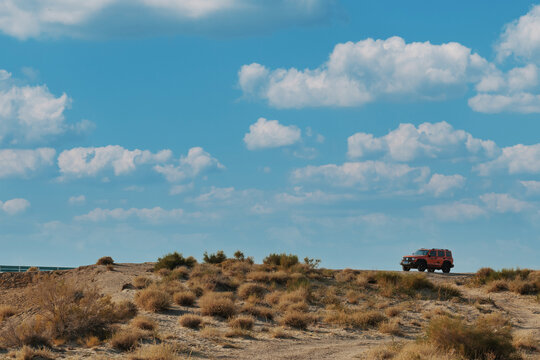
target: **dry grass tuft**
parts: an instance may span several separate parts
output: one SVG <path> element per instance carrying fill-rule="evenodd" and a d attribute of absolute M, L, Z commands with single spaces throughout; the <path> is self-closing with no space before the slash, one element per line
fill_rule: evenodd
<path fill-rule="evenodd" d="M 12 322 L 6 325 L 0 335 L 0 343 L 6 347 L 16 347 L 29 346 L 34 348 L 43 347 L 50 347 L 51 337 L 44 321 L 40 318 L 30 318 L 17 325 L 13 324 Z"/>
<path fill-rule="evenodd" d="M 157 312 L 165 310 L 169 308 L 171 303 L 171 297 L 167 292 L 151 287 L 138 291 L 135 295 L 135 303 L 141 308 L 147 311 L 153 312 Z"/>
<path fill-rule="evenodd" d="M 394 319 L 386 321 L 380 323 L 379 326 L 378 330 L 382 333 L 383 333 L 395 336 L 400 336 L 404 335 L 400 327 L 400 323 L 398 319 Z"/>
<path fill-rule="evenodd" d="M 101 343 L 100 339 L 98 337 L 94 336 L 90 336 L 83 340 L 83 342 L 85 347 L 88 348 L 93 348 L 99 346 Z"/>
<path fill-rule="evenodd" d="M 114 261 L 112 257 L 108 256 L 104 256 L 106 257 L 101 257 L 101 258 L 97 260 L 96 265 L 114 265 Z"/>
<path fill-rule="evenodd" d="M 427 329 L 427 340 L 436 346 L 449 352 L 454 352 L 467 358 L 473 359 L 492 360 L 512 359 L 519 358 L 512 344 L 511 327 L 506 320 L 497 314 L 491 314 L 480 317 L 473 325 L 467 325 L 460 319 L 451 318 L 443 316 L 436 317 L 431 320 Z"/>
<path fill-rule="evenodd" d="M 193 292 L 189 291 L 182 291 L 174 294 L 173 298 L 175 303 L 181 306 L 191 306 L 195 303 L 196 297 L 196 296 Z"/>
<path fill-rule="evenodd" d="M 200 302 L 199 300 L 202 315 L 217 316 L 225 318 L 230 318 L 236 314 L 236 307 L 233 301 L 228 297 L 219 293 L 209 293 L 200 298 Z"/>
<path fill-rule="evenodd" d="M 243 299 L 247 299 L 250 297 L 263 298 L 267 291 L 266 287 L 259 284 L 253 283 L 246 283 L 241 285 L 238 289 L 238 293 L 239 297 Z"/>
<path fill-rule="evenodd" d="M 57 358 L 53 352 L 48 349 L 44 348 L 33 348 L 29 346 L 24 346 L 12 355 L 17 360 L 52 360 Z"/>
<path fill-rule="evenodd" d="M 287 283 L 291 276 L 287 272 L 281 271 L 274 272 L 260 271 L 252 271 L 247 274 L 247 279 L 258 282 L 269 284 L 278 284 L 282 285 Z"/>
<path fill-rule="evenodd" d="M 293 336 L 287 332 L 287 331 L 280 327 L 278 327 L 271 329 L 270 334 L 270 335 L 272 338 L 281 339 L 289 339 L 293 338 Z"/>
<path fill-rule="evenodd" d="M 172 344 L 162 343 L 160 344 L 154 344 L 143 346 L 139 348 L 134 352 L 130 356 L 129 360 L 181 360 L 180 354 L 187 351 L 181 351 L 178 345 Z"/>
<path fill-rule="evenodd" d="M 262 306 L 256 305 L 248 303 L 241 308 L 241 312 L 244 313 L 249 314 L 263 320 L 273 320 L 274 316 L 274 311 L 273 313 L 272 309 Z"/>
<path fill-rule="evenodd" d="M 365 311 L 348 311 L 341 310 L 337 311 L 333 311 L 324 318 L 327 323 L 340 325 L 346 327 L 357 328 L 364 329 L 373 328 L 377 326 L 382 322 L 386 320 L 386 316 L 380 312 L 375 310 Z"/>
<path fill-rule="evenodd" d="M 121 351 L 129 351 L 135 349 L 139 344 L 140 340 L 144 338 L 143 332 L 139 329 L 127 328 L 128 329 L 121 330 L 115 333 L 112 337 L 110 341 L 111 346 L 115 349 Z"/>
<path fill-rule="evenodd" d="M 497 280 L 490 283 L 487 288 L 487 291 L 491 293 L 492 292 L 498 292 L 509 291 L 509 287 L 508 282 L 507 280 Z"/>
<path fill-rule="evenodd" d="M 0 322 L 3 322 L 4 320 L 17 314 L 17 311 L 15 307 L 8 305 L 3 305 L 1 306 L 0 307 Z"/>
<path fill-rule="evenodd" d="M 290 311 L 290 310 L 285 312 L 285 313 L 280 320 L 281 325 L 287 326 L 298 329 L 302 330 L 306 330 L 308 326 L 317 320 L 311 315 L 303 312 L 297 311 Z"/>
<path fill-rule="evenodd" d="M 385 309 L 384 311 L 386 316 L 390 317 L 394 317 L 398 315 L 404 310 L 403 307 L 404 306 L 397 305 L 395 306 L 391 306 Z"/>
<path fill-rule="evenodd" d="M 181 326 L 193 329 L 198 329 L 200 326 L 202 322 L 202 318 L 200 316 L 192 314 L 186 314 L 181 316 L 180 316 L 178 321 Z"/>
<path fill-rule="evenodd" d="M 523 331 L 515 334 L 513 338 L 512 345 L 516 348 L 534 352 L 540 350 L 540 346 L 534 337 L 534 333 L 531 331 Z"/>
<path fill-rule="evenodd" d="M 137 328 L 141 330 L 154 331 L 157 327 L 157 325 L 155 321 L 147 317 L 143 316 L 139 316 L 135 318 L 130 323 L 132 327 Z"/>
<path fill-rule="evenodd" d="M 138 276 L 133 279 L 133 286 L 138 289 L 142 289 L 146 288 L 152 284 L 152 280 L 150 278 L 143 276 Z"/>
<path fill-rule="evenodd" d="M 232 328 L 246 330 L 252 330 L 252 329 L 254 325 L 254 320 L 252 317 L 248 316 L 241 316 L 234 318 L 229 321 L 229 326 Z"/>

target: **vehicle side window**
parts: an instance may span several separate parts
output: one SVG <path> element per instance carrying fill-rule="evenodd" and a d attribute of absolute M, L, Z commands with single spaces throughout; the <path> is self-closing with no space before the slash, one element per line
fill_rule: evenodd
<path fill-rule="evenodd" d="M 431 257 L 433 257 L 437 256 L 436 252 L 435 250 L 431 250 L 429 253 L 430 258 Z"/>
<path fill-rule="evenodd" d="M 440 250 L 438 250 L 438 257 L 444 257 L 445 255 L 444 256 L 444 251 Z"/>
<path fill-rule="evenodd" d="M 452 255 L 451 251 L 446 251 L 446 256 L 448 257 L 452 257 Z"/>

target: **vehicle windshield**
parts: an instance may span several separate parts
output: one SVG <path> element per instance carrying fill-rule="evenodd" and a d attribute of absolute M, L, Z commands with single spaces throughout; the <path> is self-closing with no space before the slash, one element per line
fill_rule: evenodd
<path fill-rule="evenodd" d="M 413 255 L 424 256 L 428 254 L 429 250 L 418 250 L 414 252 Z"/>

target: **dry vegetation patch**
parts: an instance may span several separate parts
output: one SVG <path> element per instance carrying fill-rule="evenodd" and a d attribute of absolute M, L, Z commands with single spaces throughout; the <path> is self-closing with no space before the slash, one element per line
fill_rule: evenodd
<path fill-rule="evenodd" d="M 171 299 L 170 295 L 166 292 L 157 288 L 152 287 L 142 290 L 138 291 L 135 296 L 135 303 L 141 308 L 147 311 L 153 312 L 157 312 L 165 310 L 169 308 L 171 303 Z"/>
<path fill-rule="evenodd" d="M 218 293 L 211 292 L 203 296 L 199 301 L 202 315 L 216 316 L 224 318 L 229 318 L 235 315 L 237 311 L 234 303 L 229 297 L 222 294 Z"/>
<path fill-rule="evenodd" d="M 181 326 L 193 329 L 198 329 L 200 326 L 202 322 L 202 318 L 200 316 L 191 314 L 186 314 L 181 316 L 180 316 L 178 321 Z"/>
<path fill-rule="evenodd" d="M 196 299 L 196 295 L 191 291 L 183 291 L 179 292 L 176 292 L 173 297 L 175 303 L 181 306 L 193 306 L 194 304 Z"/>
<path fill-rule="evenodd" d="M 133 319 L 132 319 L 130 323 L 132 327 L 137 328 L 143 330 L 152 331 L 156 329 L 157 325 L 155 321 L 148 317 L 144 316 L 139 316 Z"/>

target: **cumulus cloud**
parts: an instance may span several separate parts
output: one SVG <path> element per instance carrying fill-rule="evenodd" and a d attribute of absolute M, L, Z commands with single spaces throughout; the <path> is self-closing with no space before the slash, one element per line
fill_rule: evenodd
<path fill-rule="evenodd" d="M 488 193 L 480 196 L 480 198 L 484 203 L 488 210 L 500 213 L 505 213 L 512 212 L 517 213 L 527 209 L 532 205 L 527 202 L 519 200 L 507 194 Z"/>
<path fill-rule="evenodd" d="M 514 56 L 521 59 L 538 63 L 540 62 L 540 5 L 535 5 L 529 12 L 518 19 L 506 25 L 502 34 L 496 47 L 497 55 L 500 61 L 510 56 Z"/>
<path fill-rule="evenodd" d="M 107 209 L 97 208 L 84 215 L 76 216 L 74 220 L 81 221 L 99 222 L 111 220 L 122 221 L 135 218 L 151 223 L 157 223 L 182 220 L 186 215 L 183 209 L 176 209 L 166 210 L 160 207 L 156 207 L 152 208 L 139 208 L 121 209 L 123 208 Z"/>
<path fill-rule="evenodd" d="M 351 199 L 354 197 L 350 194 L 332 194 L 324 192 L 320 190 L 310 191 L 302 191 L 302 187 L 296 187 L 294 193 L 280 193 L 275 196 L 275 200 L 279 203 L 289 204 L 294 205 L 299 205 L 309 203 L 330 203 L 343 200 Z"/>
<path fill-rule="evenodd" d="M 65 93 L 57 97 L 50 92 L 46 85 L 34 86 L 17 86 L 8 81 L 10 75 L 4 69 L 0 74 L 0 143 L 5 142 L 13 144 L 41 141 L 46 138 L 60 134 L 66 131 L 68 127 L 65 123 L 64 111 L 70 105 L 70 100 Z"/>
<path fill-rule="evenodd" d="M 291 145 L 297 142 L 301 139 L 301 130 L 294 126 L 286 126 L 281 124 L 276 120 L 267 120 L 264 118 L 259 118 L 258 121 L 250 126 L 250 131 L 244 135 L 244 142 L 249 150 L 255 150 L 267 148 L 272 148 Z"/>
<path fill-rule="evenodd" d="M 170 150 L 163 150 L 157 153 L 153 153 L 147 150 L 129 150 L 117 145 L 111 145 L 103 147 L 81 147 L 63 151 L 58 158 L 58 166 L 63 177 L 64 178 L 72 177 L 76 178 L 87 177 L 94 177 L 108 170 L 113 170 L 115 175 L 123 175 L 135 171 L 138 165 L 147 164 L 162 163 L 168 161 L 172 154 Z"/>
<path fill-rule="evenodd" d="M 429 168 L 425 167 L 412 167 L 406 164 L 402 164 L 388 163 L 380 161 L 367 161 L 363 162 L 348 162 L 341 165 L 331 164 L 319 166 L 309 166 L 294 170 L 292 174 L 292 179 L 297 182 L 304 181 L 320 181 L 334 186 L 353 187 L 363 190 L 375 189 L 406 188 L 412 185 L 417 185 L 425 182 L 430 172 Z"/>
<path fill-rule="evenodd" d="M 463 45 L 453 42 L 437 45 L 426 42 L 407 43 L 401 38 L 396 36 L 383 40 L 366 39 L 355 43 L 349 42 L 336 45 L 327 62 L 316 69 L 299 70 L 295 68 L 271 70 L 260 64 L 255 63 L 242 66 L 238 75 L 240 87 L 246 96 L 258 97 L 266 100 L 273 106 L 281 108 L 294 108 L 328 106 L 358 106 L 380 99 L 408 98 L 414 100 L 441 100 L 466 89 L 468 84 L 477 82 L 483 74 L 493 67 L 487 61 Z"/>
<path fill-rule="evenodd" d="M 225 168 L 217 159 L 213 157 L 201 147 L 194 147 L 189 150 L 187 155 L 180 158 L 176 164 L 156 165 L 154 168 L 155 171 L 161 174 L 170 182 L 177 182 L 193 178 L 205 172 L 216 170 L 220 170 Z"/>
<path fill-rule="evenodd" d="M 136 0 L 131 1 L 115 0 L 96 0 L 76 1 L 54 0 L 1 0 L 0 5 L 0 31 L 12 36 L 22 39 L 45 36 L 95 37 L 100 36 L 127 36 L 146 35 L 150 33 L 206 33 L 223 35 L 229 33 L 234 34 L 249 31 L 262 31 L 278 27 L 316 23 L 328 19 L 333 13 L 336 1 L 320 0 L 291 1 L 283 0 Z"/>
<path fill-rule="evenodd" d="M 510 174 L 528 173 L 533 174 L 540 173 L 540 142 L 539 144 L 529 145 L 520 144 L 503 148 L 501 155 L 491 161 L 477 165 L 475 169 L 480 175 L 485 176 L 498 172 L 506 172 Z"/>
<path fill-rule="evenodd" d="M 426 206 L 422 208 L 427 215 L 435 218 L 441 221 L 463 221 L 475 219 L 487 215 L 487 212 L 481 207 L 477 205 L 461 202 L 454 202 L 452 203 Z"/>
<path fill-rule="evenodd" d="M 500 151 L 494 142 L 489 140 L 482 140 L 474 137 L 468 132 L 461 130 L 456 130 L 446 122 L 424 123 L 417 127 L 409 123 L 400 124 L 398 128 L 381 137 L 375 137 L 371 134 L 365 133 L 356 133 L 348 138 L 348 157 L 353 158 L 360 158 L 375 154 L 382 154 L 396 161 L 411 161 L 417 158 L 458 157 L 491 158 L 497 155 Z"/>
<path fill-rule="evenodd" d="M 0 210 L 10 215 L 14 215 L 25 211 L 30 207 L 30 203 L 28 200 L 20 198 L 15 198 L 17 199 L 12 199 L 4 202 L 0 201 Z"/>
<path fill-rule="evenodd" d="M 530 181 L 520 181 L 521 185 L 523 185 L 526 189 L 528 194 L 540 194 L 540 181 L 528 180 Z"/>
<path fill-rule="evenodd" d="M 85 203 L 86 202 L 86 198 L 85 195 L 81 195 L 77 196 L 73 196 L 69 198 L 68 203 L 71 205 L 81 205 Z"/>
<path fill-rule="evenodd" d="M 17 177 L 21 177 L 25 178 L 30 176 L 35 172 L 48 166 L 53 165 L 56 152 L 53 148 L 39 148 L 34 150 L 14 149 L 0 149 L 0 178 Z"/>
<path fill-rule="evenodd" d="M 466 178 L 460 175 L 450 175 L 434 174 L 426 185 L 422 188 L 422 192 L 432 193 L 437 197 L 449 192 L 455 189 L 463 188 L 465 186 Z"/>

